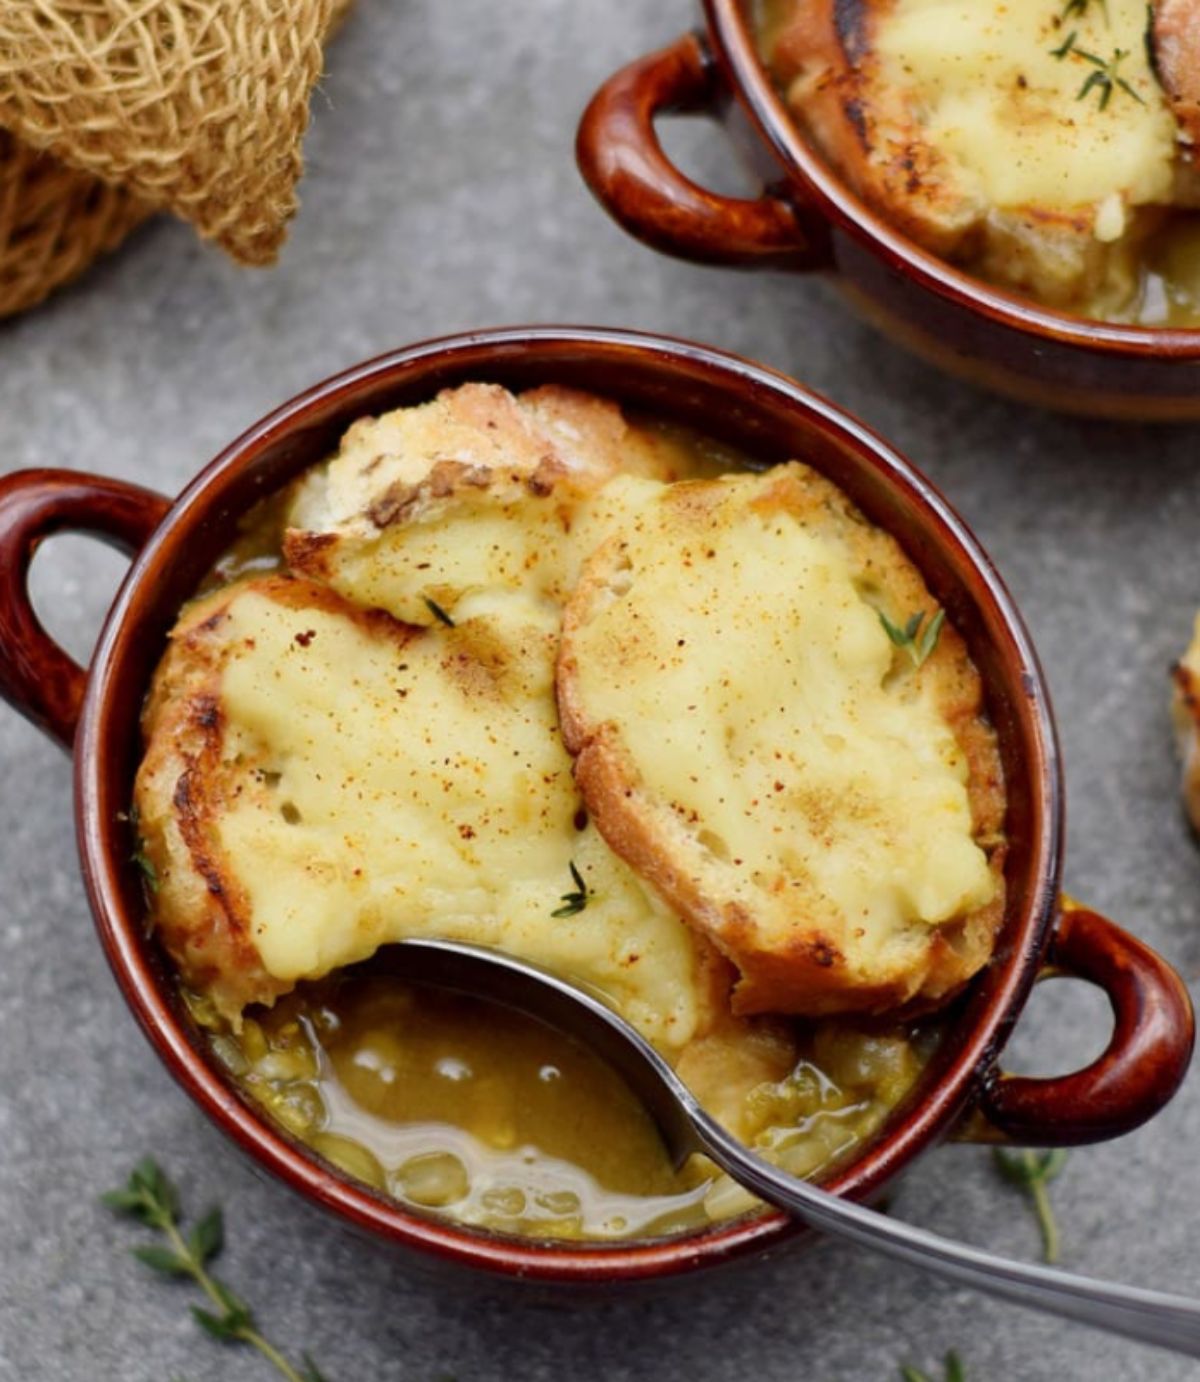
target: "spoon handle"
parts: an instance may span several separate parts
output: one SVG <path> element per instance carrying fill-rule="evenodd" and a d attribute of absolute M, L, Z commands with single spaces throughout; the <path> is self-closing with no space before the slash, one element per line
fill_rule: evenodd
<path fill-rule="evenodd" d="M 696 1134 L 706 1154 L 737 1181 L 764 1200 L 787 1211 L 811 1227 L 912 1265 L 959 1285 L 965 1285 L 1023 1306 L 1195 1357 L 1200 1357 L 1200 1302 L 1184 1297 L 1087 1278 L 1046 1266 L 1011 1261 L 899 1221 L 857 1203 L 840 1199 L 767 1163 L 740 1144 L 694 1105 L 691 1111 Z"/>

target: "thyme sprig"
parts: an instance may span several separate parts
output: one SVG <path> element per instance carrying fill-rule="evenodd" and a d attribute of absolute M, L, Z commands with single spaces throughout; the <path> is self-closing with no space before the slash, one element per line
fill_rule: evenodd
<path fill-rule="evenodd" d="M 1059 1175 L 1067 1159 L 1067 1152 L 1061 1149 L 1039 1152 L 1031 1150 L 1012 1151 L 997 1147 L 993 1152 L 995 1163 L 1001 1175 L 1012 1184 L 1027 1193 L 1032 1202 L 1039 1225 L 1043 1243 L 1043 1258 L 1046 1263 L 1054 1263 L 1058 1260 L 1060 1243 L 1058 1229 L 1047 1190 L 1048 1183 Z"/>
<path fill-rule="evenodd" d="M 1096 68 L 1085 79 L 1076 96 L 1077 101 L 1086 100 L 1093 90 L 1099 91 L 1099 110 L 1105 110 L 1115 89 L 1120 88 L 1141 105 L 1146 105 L 1144 100 L 1126 79 L 1119 75 L 1118 69 L 1122 61 L 1129 56 L 1129 50 L 1114 48 L 1112 55 L 1108 60 L 1077 45 L 1077 30 L 1072 30 L 1060 46 L 1051 50 L 1051 55 L 1060 61 L 1070 56 L 1077 57 Z"/>
<path fill-rule="evenodd" d="M 222 1211 L 215 1207 L 196 1222 L 186 1236 L 181 1226 L 179 1191 L 153 1159 L 145 1158 L 135 1166 L 125 1186 L 103 1194 L 100 1201 L 115 1213 L 129 1217 L 160 1233 L 164 1242 L 140 1244 L 131 1249 L 132 1255 L 148 1268 L 170 1278 L 189 1278 L 202 1290 L 213 1309 L 193 1305 L 190 1312 L 198 1325 L 213 1338 L 228 1344 L 249 1346 L 266 1359 L 287 1382 L 327 1382 L 311 1358 L 305 1353 L 298 1369 L 258 1331 L 250 1306 L 208 1270 L 208 1263 L 219 1254 L 225 1242 Z"/>
<path fill-rule="evenodd" d="M 951 1350 L 944 1357 L 944 1382 L 966 1382 L 966 1373 L 965 1368 L 957 1352 Z M 911 1365 L 905 1364 L 900 1366 L 900 1376 L 904 1382 L 934 1382 L 927 1374 Z"/>
<path fill-rule="evenodd" d="M 589 894 L 585 881 L 572 860 L 569 867 L 572 878 L 576 886 L 576 890 L 561 895 L 562 906 L 551 913 L 553 918 L 562 918 L 571 916 L 583 911 L 587 905 Z"/>
<path fill-rule="evenodd" d="M 1100 91 L 1099 108 L 1104 111 L 1116 86 L 1124 91 L 1140 105 L 1146 105 L 1145 101 L 1127 81 L 1118 75 L 1118 66 L 1129 54 L 1128 50 L 1114 48 L 1112 57 L 1106 60 L 1076 47 L 1075 52 L 1086 61 L 1093 64 L 1097 69 L 1088 75 L 1075 99 L 1085 100 L 1094 88 Z"/>
<path fill-rule="evenodd" d="M 920 668 L 936 648 L 945 619 L 945 612 L 940 610 L 922 627 L 926 612 L 922 610 L 912 615 L 903 627 L 893 624 L 883 611 L 878 611 L 880 621 L 890 640 L 897 647 L 905 651 L 916 668 Z"/>

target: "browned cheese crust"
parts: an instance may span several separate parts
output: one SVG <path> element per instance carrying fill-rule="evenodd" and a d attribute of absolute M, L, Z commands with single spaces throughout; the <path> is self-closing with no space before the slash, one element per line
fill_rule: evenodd
<path fill-rule="evenodd" d="M 286 575 L 272 575 L 230 585 L 187 606 L 170 637 L 170 646 L 156 673 L 141 719 L 145 751 L 133 791 L 141 846 L 157 880 L 151 915 L 155 929 L 188 988 L 211 998 L 219 1011 L 238 1024 L 244 1006 L 271 1002 L 294 985 L 266 973 L 253 939 L 249 902 L 219 844 L 215 827 L 235 797 L 249 790 L 270 790 L 227 753 L 221 686 L 223 667 L 233 649 L 224 631 L 230 605 L 248 589 L 295 610 L 322 609 L 353 620 L 377 637 L 392 638 L 400 649 L 418 632 L 378 611 L 362 611 L 327 589 Z"/>
<path fill-rule="evenodd" d="M 1002 212 L 964 189 L 951 162 L 926 135 L 914 92 L 885 76 L 875 37 L 892 14 L 896 0 L 802 0 L 777 35 L 769 57 L 770 68 L 798 122 L 820 152 L 875 212 L 922 247 L 991 281 L 1029 293 L 1051 306 L 1082 307 L 1101 289 L 1110 270 L 1113 250 L 1095 239 L 1092 210 L 1031 205 Z M 1149 233 L 1162 212 L 1144 207 L 1139 212 L 1139 234 Z"/>
<path fill-rule="evenodd" d="M 558 385 L 547 385 L 516 395 L 493 384 L 468 384 L 442 391 L 432 403 L 405 413 L 421 422 L 401 439 L 387 433 L 387 419 L 365 418 L 350 428 L 331 466 L 357 470 L 364 505 L 355 515 L 345 514 L 324 532 L 295 526 L 285 533 L 283 551 L 290 569 L 324 583 L 337 579 L 338 563 L 346 549 L 396 525 L 408 525 L 450 510 L 463 501 L 474 507 L 514 507 L 531 498 L 552 503 L 563 531 L 569 530 L 573 510 L 583 496 L 597 490 L 619 472 L 650 475 L 668 482 L 678 477 L 677 459 L 668 445 L 644 431 L 631 428 L 620 408 L 610 400 Z M 378 477 L 385 472 L 390 458 L 378 448 L 396 447 L 408 464 L 404 475 L 380 486 Z"/>
<path fill-rule="evenodd" d="M 735 1014 L 788 1013 L 815 1016 L 845 1012 L 912 1014 L 946 1003 L 989 959 L 1004 916 L 1005 788 L 996 736 L 986 718 L 981 681 L 958 632 L 945 623 L 935 651 L 915 674 L 934 689 L 935 702 L 965 756 L 969 772 L 968 792 L 975 838 L 988 855 L 996 886 L 992 901 L 960 919 L 931 927 L 918 965 L 864 979 L 835 937 L 822 929 L 819 918 L 799 918 L 786 946 L 764 949 L 755 919 L 740 903 L 704 890 L 695 864 L 698 847 L 680 849 L 676 811 L 647 792 L 617 723 L 594 723 L 586 714 L 579 688 L 578 638 L 604 600 L 621 565 L 621 545 L 615 538 L 593 555 L 566 610 L 557 673 L 557 690 L 564 742 L 575 756 L 575 778 L 590 814 L 612 849 L 655 886 L 664 899 L 732 961 L 741 975 L 732 999 Z M 892 537 L 867 522 L 836 486 L 807 469 L 785 467 L 757 502 L 765 509 L 776 507 L 836 535 L 848 550 L 853 567 L 898 610 L 937 608 L 922 578 Z"/>
<path fill-rule="evenodd" d="M 937 254 L 949 257 L 970 253 L 969 238 L 980 222 L 981 207 L 961 195 L 944 156 L 923 138 L 904 91 L 883 80 L 873 37 L 892 9 L 892 0 L 809 0 L 797 6 L 770 54 L 772 71 L 787 93 L 789 104 L 819 148 L 846 177 L 853 189 L 895 226 Z"/>

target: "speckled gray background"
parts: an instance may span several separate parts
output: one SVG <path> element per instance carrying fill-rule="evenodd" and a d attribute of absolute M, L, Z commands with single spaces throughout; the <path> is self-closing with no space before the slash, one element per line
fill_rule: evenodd
<path fill-rule="evenodd" d="M 995 557 L 1029 619 L 1057 699 L 1071 798 L 1068 886 L 1157 944 L 1193 982 L 1200 973 L 1200 857 L 1177 810 L 1165 678 L 1200 601 L 1200 432 L 1081 423 L 1032 413 L 941 378 L 863 328 L 822 283 L 711 272 L 663 260 L 626 239 L 593 205 L 573 171 L 573 127 L 588 93 L 619 63 L 672 37 L 693 19 L 687 1 L 603 0 L 364 0 L 331 55 L 310 138 L 303 210 L 281 264 L 271 273 L 240 272 L 170 221 L 150 225 L 100 271 L 35 315 L 0 328 L 0 465 L 90 468 L 175 491 L 224 443 L 271 406 L 333 370 L 393 346 L 464 327 L 543 320 L 627 325 L 691 336 L 758 358 L 806 380 L 880 429 L 947 490 Z M 95 1196 L 149 1151 L 175 1171 L 192 1206 L 220 1198 L 231 1220 L 225 1275 L 254 1300 L 270 1333 L 309 1349 L 336 1382 L 597 1378 L 640 1381 L 885 1382 L 906 1358 L 930 1368 L 955 1345 L 975 1382 L 1021 1379 L 1187 1379 L 1195 1365 L 961 1294 L 839 1246 L 705 1282 L 670 1298 L 566 1309 L 456 1297 L 306 1212 L 234 1156 L 172 1084 L 125 1012 L 93 936 L 76 866 L 66 757 L 0 707 L 0 1374 L 4 1382 L 267 1379 L 266 1366 L 206 1341 L 186 1317 L 187 1289 L 153 1279 L 123 1253 L 133 1234 L 96 1207 Z M 1200 1100 L 1195 1079 L 1155 1125 L 1110 1146 L 1074 1153 L 1054 1191 L 1070 1267 L 1200 1293 L 1196 1230 L 1200 1225 Z M 931 1155 L 903 1183 L 893 1203 L 904 1217 L 1018 1257 L 1037 1255 L 1035 1224 L 980 1149 L 950 1148 Z M 51 542 L 35 565 L 35 590 L 48 622 L 78 655 L 85 654 L 123 567 L 115 556 L 79 539 Z M 1021 1026 L 1016 1053 L 1023 1068 L 1068 1068 L 1103 1042 L 1106 1009 L 1096 993 L 1063 983 L 1040 992 Z M 686 126 L 669 142 L 714 185 L 739 185 L 733 156 L 706 126 Z"/>

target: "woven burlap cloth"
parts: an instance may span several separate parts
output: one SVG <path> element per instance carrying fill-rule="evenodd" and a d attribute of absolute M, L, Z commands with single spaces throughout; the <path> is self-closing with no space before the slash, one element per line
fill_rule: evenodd
<path fill-rule="evenodd" d="M 242 264 L 263 265 L 274 261 L 296 207 L 311 92 L 321 73 L 323 43 L 351 0 L 0 0 L 0 318 L 27 309 L 76 276 L 155 210 L 173 210 Z"/>

